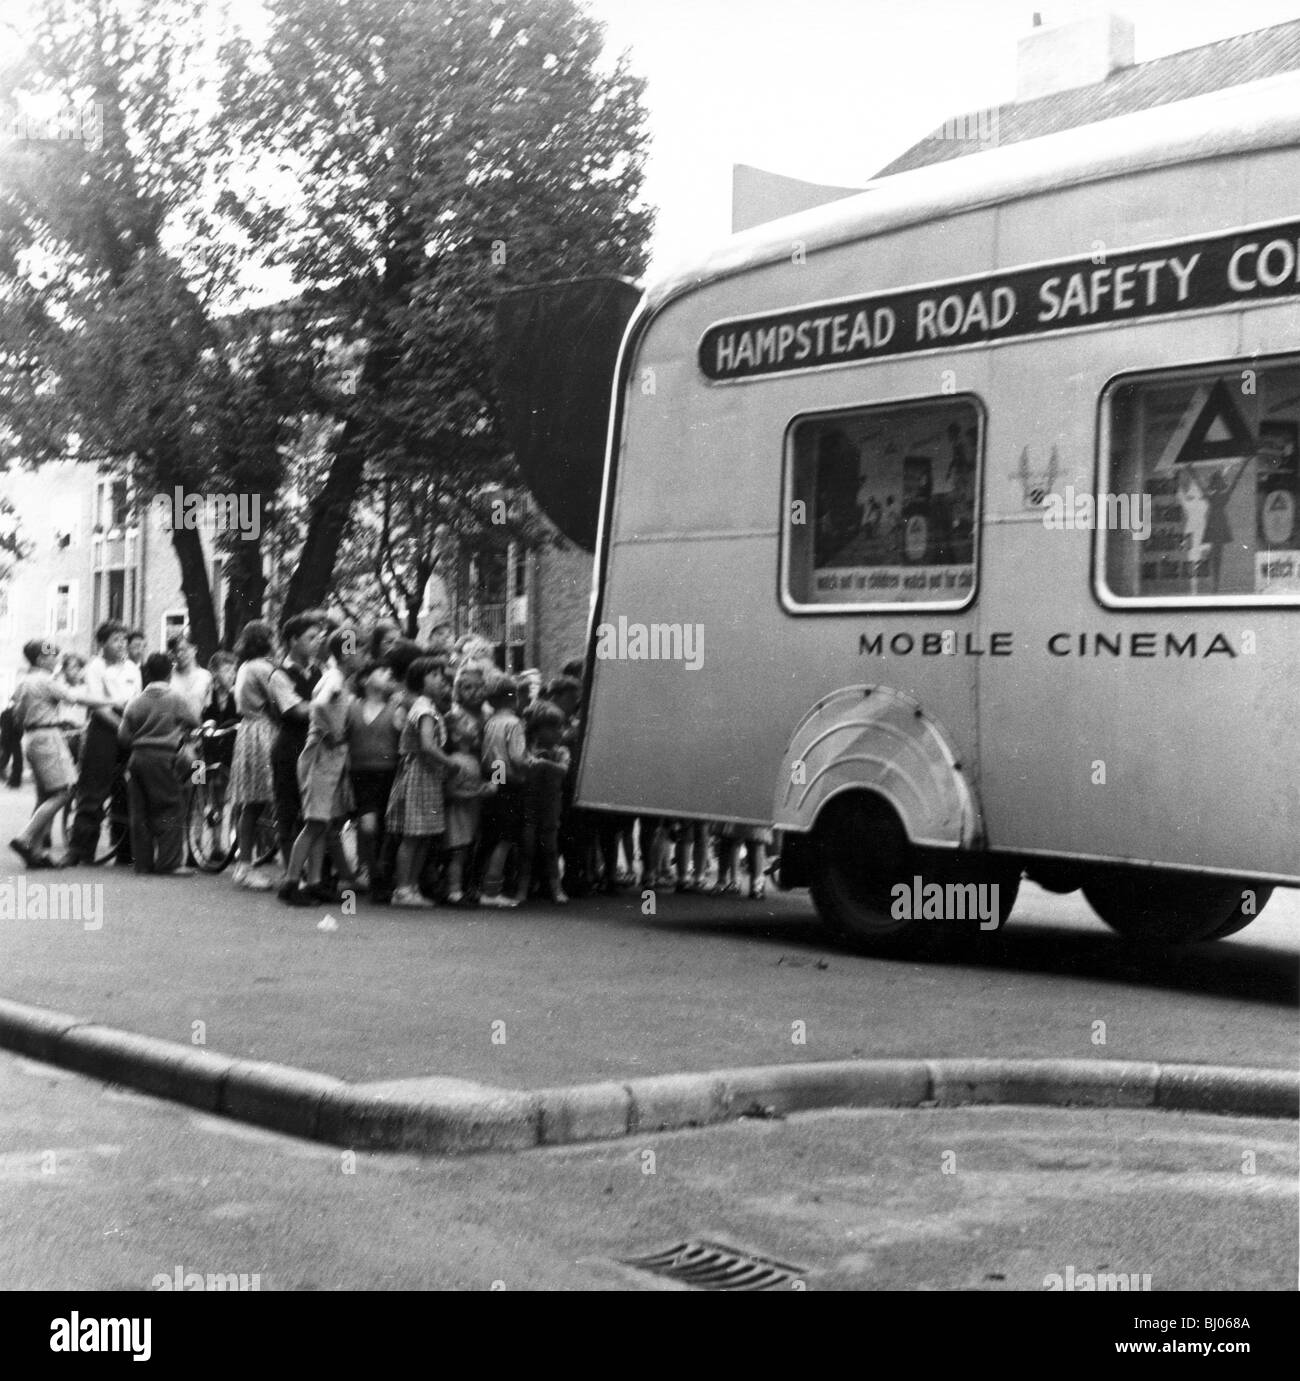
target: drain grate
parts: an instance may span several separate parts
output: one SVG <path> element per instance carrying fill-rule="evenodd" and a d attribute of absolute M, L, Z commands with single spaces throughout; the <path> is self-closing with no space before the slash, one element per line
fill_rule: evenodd
<path fill-rule="evenodd" d="M 714 1242 L 692 1241 L 641 1257 L 621 1259 L 621 1263 L 654 1274 L 676 1280 L 700 1289 L 757 1291 L 784 1288 L 802 1288 L 804 1269 L 752 1254 L 741 1252 Z"/>

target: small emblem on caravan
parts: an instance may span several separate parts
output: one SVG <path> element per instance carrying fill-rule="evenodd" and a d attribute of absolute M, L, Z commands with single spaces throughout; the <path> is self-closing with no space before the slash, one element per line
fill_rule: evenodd
<path fill-rule="evenodd" d="M 1009 473 L 1011 478 L 1020 480 L 1022 488 L 1023 506 L 1029 510 L 1043 507 L 1054 487 L 1055 481 L 1061 472 L 1057 447 L 1052 445 L 1046 471 L 1038 474 L 1032 472 L 1028 446 L 1022 448 L 1018 468 Z"/>

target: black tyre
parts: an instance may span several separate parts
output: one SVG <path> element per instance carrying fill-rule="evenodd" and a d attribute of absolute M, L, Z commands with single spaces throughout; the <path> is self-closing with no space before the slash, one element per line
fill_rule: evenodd
<path fill-rule="evenodd" d="M 911 845 L 894 811 L 878 798 L 863 793 L 834 798 L 817 822 L 810 853 L 809 884 L 818 912 L 829 928 L 861 949 L 878 954 L 915 954 L 949 947 L 986 933 L 976 899 L 987 900 L 992 929 L 1000 928 L 1014 906 L 1019 884 L 1019 868 L 986 855 L 961 854 L 917 849 Z M 959 914 L 926 915 L 925 889 L 935 883 L 944 889 L 945 900 L 957 900 Z M 968 890 L 997 883 L 997 894 Z M 960 894 L 948 891 L 953 886 L 963 889 Z"/>
<path fill-rule="evenodd" d="M 1083 892 L 1096 914 L 1110 927 L 1132 941 L 1167 944 L 1188 944 L 1224 938 L 1249 924 L 1271 895 L 1272 887 L 1251 884 L 1247 880 L 1197 877 L 1144 868 L 1101 873 L 1084 883 Z M 1243 915 L 1247 892 L 1252 893 L 1254 910 Z"/>
<path fill-rule="evenodd" d="M 227 774 L 222 769 L 209 769 L 207 780 L 193 786 L 187 821 L 187 839 L 194 864 L 204 872 L 217 873 L 223 870 L 233 857 L 235 848 L 233 811 L 230 805 Z"/>
<path fill-rule="evenodd" d="M 854 794 L 837 797 L 824 808 L 812 837 L 809 884 L 813 900 L 824 923 L 838 935 L 874 952 L 905 952 L 921 943 L 933 927 L 922 920 L 893 915 L 893 887 L 911 878 L 911 848 L 896 814 L 875 797 Z"/>
<path fill-rule="evenodd" d="M 1255 920 L 1270 898 L 1273 891 L 1272 886 L 1266 885 L 1247 886 L 1242 889 L 1253 894 L 1249 911 L 1245 910 L 1246 899 L 1242 898 L 1234 913 L 1222 926 L 1206 939 L 1211 940 L 1223 939 L 1242 930 Z"/>
<path fill-rule="evenodd" d="M 1067 864 L 1055 864 L 1049 861 L 1035 860 L 1028 865 L 1027 872 L 1028 877 L 1045 890 L 1055 894 L 1064 895 L 1078 890 L 1083 882 L 1078 867 Z"/>
<path fill-rule="evenodd" d="M 93 863 L 98 865 L 111 861 L 117 854 L 129 831 L 129 814 L 124 810 L 114 809 L 110 800 L 102 812 L 99 831 L 94 848 Z M 70 847 L 73 835 L 73 827 L 79 803 L 75 796 L 65 806 L 61 816 L 61 825 L 65 847 Z"/>

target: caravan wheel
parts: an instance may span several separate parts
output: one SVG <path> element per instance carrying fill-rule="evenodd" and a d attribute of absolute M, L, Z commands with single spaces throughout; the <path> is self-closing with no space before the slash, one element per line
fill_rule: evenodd
<path fill-rule="evenodd" d="M 1131 870 L 1103 873 L 1085 883 L 1083 892 L 1093 909 L 1106 924 L 1130 940 L 1170 944 L 1187 944 L 1225 938 L 1249 925 L 1267 901 L 1273 888 L 1244 880 L 1200 878 L 1151 870 Z M 1253 893 L 1253 908 L 1244 912 L 1244 892 Z"/>
<path fill-rule="evenodd" d="M 874 952 L 900 952 L 914 947 L 930 926 L 916 918 L 897 919 L 892 913 L 892 890 L 900 881 L 910 885 L 912 850 L 896 813 L 876 797 L 859 793 L 836 797 L 824 809 L 813 832 L 809 884 L 814 902 L 824 923 L 838 935 Z"/>
<path fill-rule="evenodd" d="M 926 918 L 912 902 L 916 884 L 981 888 L 998 884 L 996 915 L 989 915 L 999 929 L 1013 908 L 1019 887 L 1020 868 L 987 856 L 918 849 L 911 845 L 895 812 L 878 798 L 864 793 L 835 798 L 819 818 L 812 840 L 809 883 L 819 913 L 829 928 L 869 953 L 898 954 L 931 951 L 985 935 L 975 914 L 960 920 Z M 907 906 L 895 906 L 895 888 L 900 884 L 908 890 Z"/>

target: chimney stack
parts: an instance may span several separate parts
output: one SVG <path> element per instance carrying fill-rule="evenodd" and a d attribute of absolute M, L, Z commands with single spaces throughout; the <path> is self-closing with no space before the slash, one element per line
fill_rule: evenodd
<path fill-rule="evenodd" d="M 1070 21 L 1051 27 L 1036 27 L 1018 42 L 1016 101 L 1024 102 L 1057 92 L 1101 82 L 1115 71 L 1134 64 L 1134 26 L 1129 19 L 1114 13 L 1105 13 Z"/>

